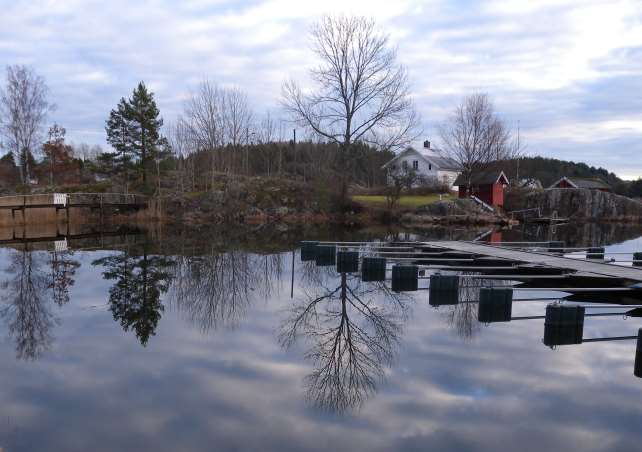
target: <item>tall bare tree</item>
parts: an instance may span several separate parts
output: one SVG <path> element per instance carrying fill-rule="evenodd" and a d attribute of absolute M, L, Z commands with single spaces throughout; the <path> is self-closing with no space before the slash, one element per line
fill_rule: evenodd
<path fill-rule="evenodd" d="M 210 170 L 212 178 L 216 169 L 222 166 L 222 159 L 217 156 L 215 150 L 224 144 L 225 137 L 224 133 L 223 100 L 223 91 L 210 81 L 206 80 L 200 84 L 187 101 L 184 108 L 184 122 L 187 133 L 192 142 L 195 149 L 210 152 Z"/>
<path fill-rule="evenodd" d="M 226 127 L 227 141 L 237 153 L 242 144 L 249 145 L 250 141 L 250 129 L 252 125 L 253 114 L 249 105 L 247 96 L 243 91 L 238 88 L 233 88 L 225 90 L 225 104 L 224 115 Z M 248 162 L 247 147 L 246 145 L 244 160 L 244 169 L 247 174 L 248 171 Z"/>
<path fill-rule="evenodd" d="M 6 67 L 6 85 L 4 89 L 0 89 L 0 133 L 5 140 L 7 148 L 13 153 L 19 166 L 21 182 L 26 183 L 31 179 L 31 162 L 33 158 L 33 153 L 39 145 L 40 135 L 48 114 L 54 107 L 47 99 L 49 90 L 43 77 L 36 74 L 32 68 L 25 66 L 15 65 Z"/>
<path fill-rule="evenodd" d="M 405 146 L 418 136 L 418 119 L 411 96 L 406 68 L 398 63 L 395 49 L 389 47 L 389 37 L 378 30 L 372 20 L 361 17 L 326 16 L 312 28 L 313 50 L 320 60 L 320 64 L 309 72 L 317 89 L 305 93 L 295 81 L 288 81 L 283 86 L 283 106 L 296 123 L 311 130 L 322 139 L 338 144 L 342 151 L 343 161 L 339 162 L 339 168 L 349 171 L 349 154 L 352 144 L 359 141 L 385 149 L 395 149 Z"/>
<path fill-rule="evenodd" d="M 180 116 L 175 123 L 169 125 L 168 130 L 168 140 L 170 148 L 173 153 L 177 163 L 178 183 L 178 188 L 181 194 L 185 192 L 185 183 L 188 182 L 192 190 L 194 190 L 195 184 L 194 158 L 188 158 L 194 151 L 193 143 L 190 136 L 188 123 Z"/>
<path fill-rule="evenodd" d="M 474 174 L 492 161 L 503 160 L 513 158 L 520 153 L 520 144 L 515 145 L 510 131 L 496 113 L 493 103 L 485 93 L 475 93 L 465 97 L 452 114 L 438 129 L 446 151 L 460 166 L 463 175 L 470 186 Z"/>

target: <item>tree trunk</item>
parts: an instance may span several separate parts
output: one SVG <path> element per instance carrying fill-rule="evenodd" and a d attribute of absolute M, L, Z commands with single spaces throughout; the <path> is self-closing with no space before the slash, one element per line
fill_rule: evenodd
<path fill-rule="evenodd" d="M 146 148 L 145 135 L 145 131 L 144 127 L 141 126 L 141 162 L 143 170 L 143 184 L 146 188 L 147 177 L 146 158 Z"/>

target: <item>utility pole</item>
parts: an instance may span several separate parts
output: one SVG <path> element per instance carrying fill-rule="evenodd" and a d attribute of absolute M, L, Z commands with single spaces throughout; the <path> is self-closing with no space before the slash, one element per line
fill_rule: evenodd
<path fill-rule="evenodd" d="M 246 127 L 246 134 L 245 155 L 245 169 L 246 175 L 250 176 L 249 175 L 249 127 Z"/>
<path fill-rule="evenodd" d="M 294 162 L 294 177 L 296 180 L 297 172 L 297 158 L 296 139 L 296 129 L 293 129 L 293 142 Z"/>
<path fill-rule="evenodd" d="M 517 160 L 516 177 L 516 181 L 519 187 L 519 168 L 520 160 L 521 156 L 519 155 L 520 149 L 520 120 L 518 120 L 517 129 Z"/>

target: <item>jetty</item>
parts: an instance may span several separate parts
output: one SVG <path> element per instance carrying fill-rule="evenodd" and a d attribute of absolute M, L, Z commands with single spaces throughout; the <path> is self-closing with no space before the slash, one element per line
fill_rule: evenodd
<path fill-rule="evenodd" d="M 394 293 L 428 291 L 428 304 L 436 309 L 474 303 L 477 309 L 476 320 L 486 325 L 518 321 L 544 321 L 543 344 L 554 349 L 561 346 L 610 341 L 637 341 L 633 370 L 635 376 L 642 379 L 642 329 L 615 336 L 584 337 L 584 323 L 604 317 L 642 318 L 642 252 L 636 250 L 626 251 L 607 251 L 604 246 L 569 247 L 563 242 L 492 242 L 446 241 L 410 242 L 317 242 L 307 241 L 301 243 L 301 262 L 312 261 L 318 266 L 334 266 L 343 279 L 348 273 L 366 283 L 377 283 Z M 547 302 L 544 315 L 513 315 L 513 306 L 517 301 L 530 303 Z M 514 298 L 514 292 L 520 293 L 522 297 Z"/>
<path fill-rule="evenodd" d="M 52 193 L 48 194 L 0 196 L 0 225 L 9 226 L 32 223 L 43 223 L 80 221 L 89 214 L 96 213 L 100 215 L 100 221 L 104 219 L 106 212 L 115 213 L 128 213 L 138 211 L 148 207 L 148 197 L 134 194 L 112 193 Z"/>
<path fill-rule="evenodd" d="M 540 290 L 562 291 L 570 293 L 630 292 L 642 299 L 642 253 L 637 251 L 625 252 L 607 252 L 604 247 L 568 247 L 562 242 L 514 242 L 492 243 L 461 241 L 430 241 L 426 242 L 302 242 L 301 261 L 313 260 L 320 266 L 336 265 L 339 272 L 343 269 L 356 272 L 359 267 L 364 272 L 374 265 L 392 271 L 393 279 L 396 272 L 406 272 L 408 267 L 414 267 L 413 273 L 424 270 L 461 272 L 483 280 L 501 280 L 519 283 L 519 287 Z"/>

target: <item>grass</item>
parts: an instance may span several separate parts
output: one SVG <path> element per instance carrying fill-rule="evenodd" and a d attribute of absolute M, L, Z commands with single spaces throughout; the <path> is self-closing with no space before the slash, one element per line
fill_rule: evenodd
<path fill-rule="evenodd" d="M 398 206 L 403 207 L 414 208 L 439 201 L 441 195 L 437 194 L 431 194 L 429 195 L 414 196 L 414 195 L 401 196 L 398 203 Z M 385 205 L 387 201 L 385 195 L 352 195 L 352 200 L 360 203 L 374 205 Z M 446 200 L 450 199 L 450 194 L 443 194 L 441 199 Z"/>

